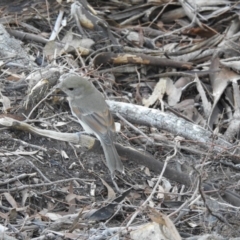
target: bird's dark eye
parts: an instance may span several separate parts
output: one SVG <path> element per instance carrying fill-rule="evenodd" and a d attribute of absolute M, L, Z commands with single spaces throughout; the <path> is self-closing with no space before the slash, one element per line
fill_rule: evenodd
<path fill-rule="evenodd" d="M 73 91 L 75 89 L 73 88 L 68 88 L 68 90 Z"/>

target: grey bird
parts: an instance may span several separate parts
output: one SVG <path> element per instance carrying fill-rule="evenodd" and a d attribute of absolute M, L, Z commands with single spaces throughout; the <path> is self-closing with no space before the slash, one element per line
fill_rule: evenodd
<path fill-rule="evenodd" d="M 115 125 L 114 120 L 107 104 L 102 94 L 94 87 L 92 83 L 85 78 L 77 76 L 69 76 L 62 80 L 58 86 L 62 91 L 66 93 L 68 97 L 68 101 L 73 115 L 77 118 L 84 129 L 88 133 L 93 134 L 97 137 L 101 144 L 103 148 L 106 160 L 107 167 L 108 167 L 111 173 L 112 179 L 114 176 L 115 170 L 124 173 L 124 168 L 119 156 L 115 147 L 114 142 Z"/>

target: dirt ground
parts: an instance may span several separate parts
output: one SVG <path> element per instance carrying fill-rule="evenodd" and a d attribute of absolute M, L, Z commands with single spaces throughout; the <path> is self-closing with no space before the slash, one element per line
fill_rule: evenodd
<path fill-rule="evenodd" d="M 63 216 L 72 214 L 80 211 L 81 215 L 92 209 L 100 209 L 108 205 L 110 197 L 116 196 L 112 191 L 116 192 L 120 196 L 114 187 L 108 170 L 104 163 L 104 155 L 92 152 L 78 146 L 65 142 L 54 140 L 15 130 L 3 130 L 1 134 L 2 138 L 1 145 L 2 152 L 10 153 L 19 151 L 26 152 L 22 155 L 1 157 L 1 163 L 2 181 L 17 178 L 7 186 L 11 188 L 17 188 L 23 185 L 24 189 L 9 192 L 17 205 L 21 206 L 24 202 L 27 207 L 24 212 L 16 212 L 9 223 L 23 227 L 19 234 L 20 238 L 26 239 L 26 235 L 31 238 L 37 237 L 43 229 L 39 224 L 43 224 L 48 230 L 61 231 L 73 226 L 73 222 L 62 220 L 60 225 L 51 224 L 46 222 L 55 217 L 46 215 L 44 221 L 35 222 L 40 215 L 43 219 L 44 211 Z M 239 236 L 239 212 L 223 207 L 213 198 L 207 198 L 206 202 L 211 210 L 206 209 L 200 202 L 185 208 L 174 216 L 178 219 L 176 226 L 181 235 L 187 237 L 196 235 L 217 233 L 225 238 Z M 158 177 L 154 172 L 149 172 L 146 167 L 139 166 L 132 161 L 122 159 L 124 164 L 126 175 L 117 174 L 116 181 L 119 187 L 123 192 L 132 187 L 124 202 L 114 208 L 110 215 L 114 214 L 107 222 L 109 228 L 119 227 L 126 224 L 139 206 L 144 202 L 151 192 L 152 188 Z M 179 152 L 169 165 L 182 171 L 193 170 L 201 162 L 207 162 L 204 172 L 203 179 L 222 184 L 223 188 L 233 185 L 239 181 L 239 173 L 219 163 L 220 158 L 210 159 L 200 155 Z M 181 185 L 164 179 L 162 183 L 164 188 L 159 187 L 149 203 L 166 214 L 179 207 L 193 194 L 194 189 L 190 189 L 180 198 L 175 194 L 181 190 Z M 49 121 L 47 128 L 52 128 L 51 123 L 66 122 L 67 124 L 57 129 L 62 132 L 69 132 L 82 131 L 81 125 L 68 119 L 70 111 L 64 115 L 60 115 Z M 82 220 L 80 230 L 84 237 L 80 239 L 87 239 L 94 236 L 93 229 L 100 234 L 105 220 L 97 221 Z M 146 149 L 160 161 L 164 160 L 165 156 L 169 155 L 171 148 L 152 146 Z M 135 224 L 147 223 L 152 211 L 145 207 L 134 220 Z M 55 106 L 53 116 L 63 111 Z M 127 142 L 118 133 L 118 142 Z M 164 194 L 168 184 L 170 184 L 170 191 Z M 25 222 L 23 216 L 27 214 L 30 218 Z M 36 122 L 34 125 L 41 128 L 41 124 Z M 37 184 L 43 184 L 39 187 L 31 187 Z M 5 199 L 2 206 L 8 205 Z M 50 185 L 44 184 L 49 181 Z M 108 212 L 105 208 L 104 213 Z M 23 174 L 27 175 L 21 178 Z M 162 196 L 165 196 L 164 202 Z"/>
<path fill-rule="evenodd" d="M 47 240 L 52 239 L 79 239 L 83 240 L 128 239 L 136 240 L 175 239 L 237 239 L 240 235 L 240 194 L 239 109 L 240 103 L 239 78 L 239 4 L 233 1 L 196 2 L 188 1 L 96 1 L 13 0 L 0 2 L 0 108 L 0 238 L 8 240 L 21 239 Z M 106 98 L 115 120 L 121 127 L 116 136 L 116 147 L 125 168 L 125 174 L 117 172 L 113 182 L 105 161 L 105 157 L 95 136 L 89 136 L 86 147 L 82 140 L 86 135 L 78 122 L 72 115 L 65 94 L 55 87 L 63 76 L 70 73 L 87 78 Z M 68 140 L 70 135 L 66 135 L 60 140 L 60 133 L 71 133 L 72 141 Z"/>

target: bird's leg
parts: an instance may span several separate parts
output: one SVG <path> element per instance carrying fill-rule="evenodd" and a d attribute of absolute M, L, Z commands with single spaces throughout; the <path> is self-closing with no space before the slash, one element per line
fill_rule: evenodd
<path fill-rule="evenodd" d="M 117 191 L 117 192 L 121 193 L 121 192 L 117 184 L 114 179 L 115 178 L 115 174 L 113 173 L 111 173 L 111 175 L 112 181 Z"/>
<path fill-rule="evenodd" d="M 86 131 L 81 131 L 77 133 L 80 135 L 85 133 L 86 135 Z"/>

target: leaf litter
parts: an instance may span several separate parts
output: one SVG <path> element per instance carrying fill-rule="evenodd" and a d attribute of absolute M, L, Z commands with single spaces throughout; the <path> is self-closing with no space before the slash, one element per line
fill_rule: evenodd
<path fill-rule="evenodd" d="M 47 239 L 51 238 L 68 239 L 160 239 L 186 239 L 207 237 L 217 239 L 235 238 L 239 236 L 239 215 L 237 210 L 240 205 L 239 180 L 239 108 L 240 104 L 239 89 L 239 4 L 231 0 L 213 1 L 173 1 L 169 0 L 129 1 L 58 1 L 54 0 L 10 1 L 3 0 L 0 4 L 1 91 L 0 176 L 1 180 L 0 233 L 3 238 L 14 239 Z M 61 75 L 73 73 L 90 78 L 94 85 L 111 101 L 116 102 L 109 107 L 117 115 L 115 119 L 119 127 L 117 136 L 118 150 L 125 167 L 125 175 L 117 175 L 117 183 L 122 193 L 116 192 L 99 146 L 91 136 L 80 135 L 81 127 L 71 115 L 66 99 L 55 87 Z M 158 178 L 163 168 L 164 178 Z M 146 107 L 142 113 L 141 105 Z"/>

